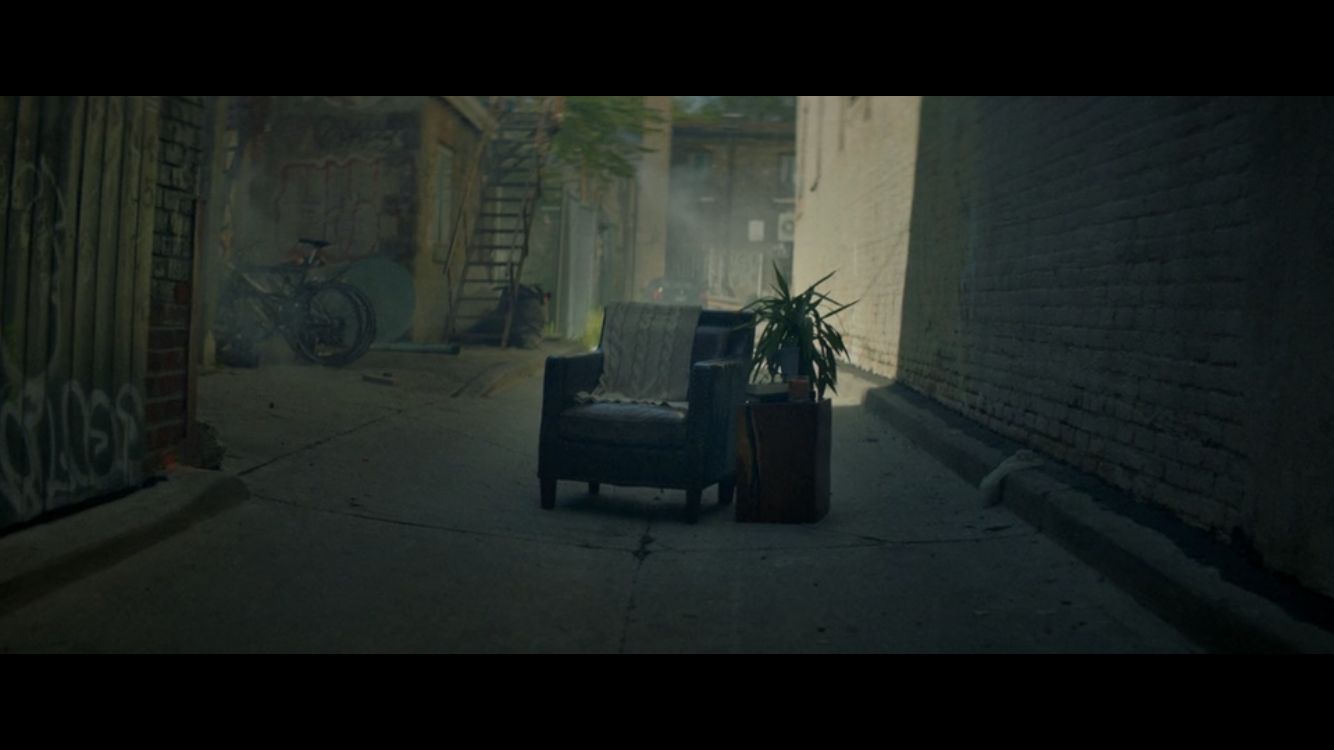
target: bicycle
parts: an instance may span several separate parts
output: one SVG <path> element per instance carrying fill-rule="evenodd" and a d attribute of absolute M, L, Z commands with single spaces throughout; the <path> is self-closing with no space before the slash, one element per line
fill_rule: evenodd
<path fill-rule="evenodd" d="M 337 280 L 348 267 L 326 278 L 312 279 L 310 271 L 323 263 L 319 251 L 332 243 L 322 240 L 299 238 L 298 242 L 312 248 L 300 263 L 265 266 L 231 266 L 232 273 L 222 295 L 215 327 L 220 359 L 244 366 L 257 366 L 259 345 L 276 333 L 282 335 L 293 351 L 304 360 L 328 366 L 345 366 L 364 355 L 375 338 L 376 324 L 373 306 L 364 293 L 355 286 Z"/>

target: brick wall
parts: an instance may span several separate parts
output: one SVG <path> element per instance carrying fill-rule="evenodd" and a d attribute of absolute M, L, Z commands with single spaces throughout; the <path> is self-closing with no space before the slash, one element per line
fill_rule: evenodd
<path fill-rule="evenodd" d="M 838 317 L 853 363 L 889 377 L 897 375 L 904 275 L 906 265 L 920 101 L 918 97 L 860 97 L 853 103 L 846 97 L 801 97 L 798 107 L 798 191 L 793 280 L 802 289 L 834 270 L 836 275 L 820 288 L 841 302 L 859 302 Z"/>
<path fill-rule="evenodd" d="M 188 360 L 195 228 L 195 202 L 199 187 L 205 114 L 203 97 L 166 96 L 162 98 L 162 114 L 152 272 L 148 364 L 145 407 L 145 423 L 150 464 L 161 464 L 184 437 L 187 424 Z"/>
<path fill-rule="evenodd" d="M 422 113 L 428 97 L 283 97 L 233 97 L 231 127 L 224 137 L 232 139 L 237 152 L 228 158 L 239 161 L 227 193 L 214 197 L 228 206 L 230 238 L 225 252 L 229 259 L 261 264 L 282 262 L 301 252 L 298 237 L 316 237 L 332 242 L 321 254 L 330 263 L 380 257 L 411 264 L 417 242 L 419 211 L 418 161 L 422 150 Z M 456 160 L 466 161 L 464 154 L 456 154 Z"/>
<path fill-rule="evenodd" d="M 1330 498 L 1334 412 L 1329 389 L 1330 352 L 1320 319 L 1329 320 L 1334 259 L 1328 186 L 1318 186 L 1334 160 L 1320 133 L 1334 123 L 1329 103 L 1235 98 L 939 98 L 803 97 L 803 185 L 797 232 L 797 284 L 837 269 L 835 296 L 864 299 L 846 322 L 854 362 L 894 377 L 979 422 L 1143 499 L 1167 506 L 1192 523 L 1253 544 L 1269 563 L 1327 591 L 1334 591 L 1334 502 Z"/>
<path fill-rule="evenodd" d="M 219 145 L 208 204 L 215 217 L 209 229 L 213 257 L 206 260 L 213 284 L 226 276 L 220 262 L 273 265 L 308 253 L 298 238 L 319 238 L 332 243 L 321 251 L 321 258 L 332 265 L 372 258 L 391 260 L 412 273 L 423 250 L 421 242 L 431 216 L 423 216 L 422 191 L 435 175 L 420 168 L 429 159 L 433 168 L 435 148 L 424 154 L 423 109 L 432 97 L 326 96 L 230 96 L 229 115 L 217 137 Z M 381 337 L 397 336 L 411 312 L 381 302 L 378 306 L 378 330 Z M 421 264 L 424 291 L 434 293 L 441 270 L 428 262 Z M 421 325 L 424 333 L 413 338 L 430 341 L 429 326 L 441 326 L 432 309 L 420 308 L 433 316 L 411 321 Z M 455 153 L 456 170 L 468 160 L 465 143 Z"/>

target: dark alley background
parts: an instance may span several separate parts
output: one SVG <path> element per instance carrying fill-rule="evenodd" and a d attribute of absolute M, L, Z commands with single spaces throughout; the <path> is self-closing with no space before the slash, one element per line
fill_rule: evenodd
<path fill-rule="evenodd" d="M 1152 652 L 1334 649 L 1334 357 L 1327 332 L 1334 319 L 1334 100 L 1322 97 L 552 96 L 0 96 L 0 651 L 559 651 Z M 559 482 L 554 510 L 539 507 L 538 459 L 547 361 L 598 348 L 609 304 L 632 301 L 731 312 L 819 282 L 826 298 L 856 303 L 829 320 L 846 343 L 832 417 L 829 514 L 813 524 L 739 523 L 711 475 L 698 525 L 682 524 L 683 490 Z M 1011 456 L 1033 460 L 1002 481 L 989 507 L 977 484 Z"/>

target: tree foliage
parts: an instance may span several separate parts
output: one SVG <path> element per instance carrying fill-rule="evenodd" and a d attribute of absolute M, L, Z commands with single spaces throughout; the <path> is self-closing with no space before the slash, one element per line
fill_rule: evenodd
<path fill-rule="evenodd" d="M 552 156 L 558 162 L 576 168 L 583 179 L 598 183 L 605 183 L 616 177 L 633 177 L 638 156 L 653 150 L 642 146 L 642 136 L 663 120 L 661 114 L 645 106 L 641 96 L 570 96 L 565 99 L 564 115 L 559 132 L 551 139 Z"/>

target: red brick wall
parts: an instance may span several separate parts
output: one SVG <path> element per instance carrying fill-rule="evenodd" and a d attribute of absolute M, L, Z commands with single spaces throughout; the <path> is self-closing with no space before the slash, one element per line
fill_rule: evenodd
<path fill-rule="evenodd" d="M 148 374 L 145 385 L 145 421 L 149 466 L 157 467 L 174 462 L 188 425 L 189 359 L 196 199 L 199 191 L 205 112 L 203 97 L 163 96 L 156 221 L 154 236 L 148 364 Z"/>

